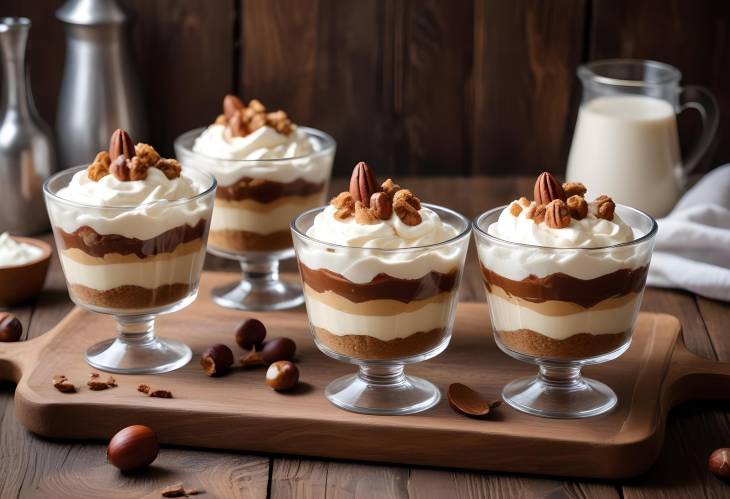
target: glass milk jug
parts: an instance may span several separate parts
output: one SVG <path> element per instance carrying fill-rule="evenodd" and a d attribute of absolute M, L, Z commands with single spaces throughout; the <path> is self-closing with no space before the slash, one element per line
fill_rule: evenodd
<path fill-rule="evenodd" d="M 582 182 L 588 187 L 588 200 L 605 193 L 616 201 L 642 210 L 655 217 L 660 217 L 669 213 L 681 195 L 688 174 L 696 171 L 700 161 L 711 145 L 718 126 L 718 108 L 716 100 L 708 90 L 695 86 L 680 87 L 681 72 L 670 65 L 653 61 L 616 59 L 591 62 L 578 68 L 578 76 L 582 83 L 583 93 L 570 152 L 566 176 L 567 181 Z M 702 117 L 703 127 L 701 136 L 683 163 L 678 140 L 676 114 L 688 108 L 698 109 Z"/>

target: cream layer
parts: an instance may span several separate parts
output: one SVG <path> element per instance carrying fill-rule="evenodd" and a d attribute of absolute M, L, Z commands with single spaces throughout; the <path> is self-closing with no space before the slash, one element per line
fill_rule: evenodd
<path fill-rule="evenodd" d="M 283 230 L 289 230 L 290 224 L 294 217 L 307 210 L 321 205 L 324 201 L 324 192 L 308 196 L 289 196 L 272 203 L 265 204 L 250 200 L 236 202 L 216 200 L 211 223 L 211 230 L 215 231 L 228 230 L 246 231 L 261 234 L 269 234 Z"/>
<path fill-rule="evenodd" d="M 122 286 L 137 286 L 150 289 L 165 285 L 194 283 L 198 280 L 205 257 L 205 252 L 203 249 L 166 259 L 148 258 L 131 262 L 111 263 L 100 265 L 96 262 L 91 264 L 78 261 L 64 252 L 59 255 L 66 279 L 71 284 L 77 284 L 100 291 L 104 291 Z"/>
<path fill-rule="evenodd" d="M 443 292 L 422 300 L 414 300 L 407 303 L 391 299 L 386 299 L 370 300 L 358 303 L 353 302 L 332 291 L 327 291 L 323 293 L 317 292 L 306 284 L 304 284 L 304 295 L 308 295 L 322 303 L 332 308 L 352 314 L 376 316 L 390 316 L 406 312 L 414 312 L 419 310 L 430 304 L 437 303 L 444 303 L 448 301 L 452 298 L 452 292 Z"/>
<path fill-rule="evenodd" d="M 498 331 L 513 331 L 525 329 L 534 331 L 550 338 L 558 340 L 563 340 L 579 333 L 586 333 L 597 335 L 622 333 L 632 329 L 641 304 L 642 293 L 634 294 L 632 299 L 615 307 L 597 310 L 589 308 L 582 311 L 566 315 L 549 315 L 541 313 L 528 306 L 523 306 L 524 300 L 520 300 L 516 304 L 514 299 L 508 300 L 503 298 L 497 294 L 487 293 L 493 326 Z"/>
<path fill-rule="evenodd" d="M 510 302 L 518 304 L 522 307 L 526 307 L 540 314 L 554 316 L 564 316 L 582 312 L 589 310 L 593 311 L 615 309 L 625 305 L 636 300 L 638 293 L 630 293 L 619 297 L 606 299 L 588 308 L 584 307 L 579 304 L 570 301 L 552 300 L 541 302 L 535 302 L 527 300 L 515 295 L 510 295 L 502 288 L 491 284 L 489 293 L 499 297 Z"/>
<path fill-rule="evenodd" d="M 389 341 L 399 338 L 405 338 L 416 333 L 449 327 L 453 322 L 458 293 L 445 293 L 450 296 L 445 300 L 428 303 L 416 310 L 402 312 L 385 315 L 370 315 L 351 312 L 337 309 L 325 301 L 320 300 L 318 294 L 305 292 L 305 302 L 310 323 L 315 327 L 322 328 L 335 335 L 340 336 L 350 335 L 374 337 L 382 341 Z M 357 308 L 363 304 L 352 304 Z"/>

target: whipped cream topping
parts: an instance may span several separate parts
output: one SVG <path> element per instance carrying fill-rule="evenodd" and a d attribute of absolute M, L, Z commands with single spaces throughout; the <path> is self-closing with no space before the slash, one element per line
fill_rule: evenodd
<path fill-rule="evenodd" d="M 281 134 L 266 125 L 243 137 L 231 136 L 225 125 L 214 124 L 207 127 L 195 141 L 192 150 L 200 154 L 192 159 L 178 152 L 179 159 L 183 164 L 194 160 L 194 166 L 207 170 L 215 176 L 221 186 L 227 186 L 235 183 L 242 177 L 258 178 L 285 183 L 303 178 L 311 182 L 325 182 L 329 177 L 333 158 L 334 150 L 327 154 L 317 155 L 323 148 L 322 142 L 297 126 L 289 135 Z M 265 161 L 291 159 L 288 161 Z"/>
<path fill-rule="evenodd" d="M 570 225 L 564 228 L 552 228 L 544 223 L 535 224 L 533 220 L 526 218 L 526 209 L 515 217 L 510 211 L 510 205 L 501 212 L 499 218 L 486 229 L 488 234 L 506 241 L 545 247 L 541 248 L 503 245 L 489 241 L 479 241 L 478 248 L 479 259 L 484 266 L 508 279 L 521 280 L 531 276 L 542 277 L 559 272 L 581 279 L 592 279 L 622 269 L 631 269 L 648 265 L 651 254 L 651 245 L 610 246 L 635 240 L 645 235 L 625 223 L 621 217 L 622 207 L 617 207 L 612 221 L 597 218 L 593 207 L 589 207 L 589 214 L 582 220 L 571 219 Z"/>
<path fill-rule="evenodd" d="M 433 271 L 446 273 L 462 266 L 465 257 L 468 239 L 437 247 L 429 247 L 455 237 L 459 232 L 452 226 L 442 221 L 437 213 L 424 205 L 419 211 L 423 221 L 415 226 L 407 226 L 394 213 L 390 219 L 367 225 L 357 223 L 353 217 L 346 220 L 337 220 L 334 216 L 336 211 L 335 206 L 329 205 L 315 217 L 313 224 L 306 232 L 307 236 L 324 243 L 335 244 L 351 248 L 326 248 L 308 243 L 302 243 L 297 246 L 297 255 L 301 263 L 312 269 L 326 269 L 339 274 L 356 283 L 368 283 L 380 272 L 400 279 L 417 279 Z"/>
<path fill-rule="evenodd" d="M 43 253 L 42 249 L 34 245 L 18 241 L 12 238 L 9 233 L 5 232 L 0 237 L 0 266 L 13 266 L 22 265 L 39 259 Z"/>
<path fill-rule="evenodd" d="M 56 193 L 60 197 L 78 203 L 96 206 L 130 207 L 162 200 L 173 201 L 186 198 L 192 198 L 204 189 L 192 179 L 184 176 L 170 179 L 159 169 L 151 167 L 148 171 L 146 180 L 130 181 L 123 181 L 110 174 L 97 181 L 90 179 L 85 169 L 76 173 L 67 187 L 61 189 Z"/>
<path fill-rule="evenodd" d="M 527 217 L 528 210 L 523 208 L 517 216 L 513 215 L 511 211 L 512 206 L 520 202 L 514 201 L 500 213 L 499 220 L 489 226 L 487 232 L 491 235 L 510 242 L 557 248 L 592 248 L 609 246 L 627 242 L 634 240 L 634 231 L 616 213 L 611 221 L 596 217 L 596 207 L 589 204 L 588 215 L 579 221 L 572 217 L 569 226 L 562 228 L 553 228 L 544 223 L 535 223 L 533 219 Z"/>
<path fill-rule="evenodd" d="M 193 169 L 184 169 L 180 177 L 169 179 L 158 168 L 150 167 L 146 180 L 130 181 L 120 181 L 113 175 L 106 175 L 98 181 L 91 180 L 85 169 L 75 173 L 68 185 L 57 192 L 56 196 L 67 202 L 48 198 L 49 212 L 52 223 L 70 234 L 82 226 L 89 226 L 100 234 L 116 234 L 131 238 L 149 239 L 171 229 L 185 224 L 193 226 L 202 218 L 209 219 L 212 205 L 208 199 L 192 199 L 209 187 L 210 183 L 206 175 Z"/>
<path fill-rule="evenodd" d="M 406 225 L 394 212 L 388 220 L 379 220 L 373 224 L 358 224 L 353 216 L 345 220 L 339 220 L 335 218 L 336 207 L 329 205 L 316 216 L 312 226 L 307 231 L 308 236 L 323 242 L 352 247 L 387 249 L 407 248 L 437 244 L 453 237 L 457 234 L 455 228 L 441 221 L 439 215 L 427 207 L 423 207 L 419 210 L 422 220 L 420 224 L 413 226 Z"/>
<path fill-rule="evenodd" d="M 291 158 L 310 154 L 315 151 L 315 145 L 304 132 L 295 127 L 291 134 L 286 135 L 279 133 L 272 127 L 264 126 L 245 136 L 232 136 L 226 126 L 221 124 L 211 124 L 196 140 L 192 150 L 206 155 L 222 159 L 245 160 L 276 159 Z"/>

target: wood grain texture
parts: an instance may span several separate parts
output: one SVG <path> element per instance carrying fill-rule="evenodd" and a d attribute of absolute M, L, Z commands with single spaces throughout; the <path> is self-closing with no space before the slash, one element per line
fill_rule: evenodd
<path fill-rule="evenodd" d="M 497 0 L 476 0 L 475 5 L 474 28 L 474 96 L 472 142 L 473 146 L 472 172 L 502 172 L 514 174 L 536 172 L 542 170 L 563 171 L 570 139 L 571 107 L 577 87 L 574 70 L 581 58 L 581 43 L 584 27 L 585 0 L 523 0 L 508 2 Z"/>
<path fill-rule="evenodd" d="M 234 32 L 234 0 L 213 0 L 206 2 L 195 0 L 123 0 L 134 17 L 131 32 L 139 74 L 145 93 L 150 136 L 147 140 L 163 153 L 172 156 L 174 139 L 183 132 L 211 123 L 221 111 L 223 95 L 233 91 Z"/>
<path fill-rule="evenodd" d="M 709 448 L 721 444 L 719 436 L 730 434 L 728 427 L 729 407 L 715 403 L 693 404 L 672 410 L 669 418 L 664 447 L 657 462 L 647 474 L 634 480 L 605 483 L 590 481 L 565 481 L 503 473 L 445 471 L 417 468 L 410 468 L 408 497 L 428 497 L 427 492 L 438 491 L 429 497 L 485 497 L 572 498 L 593 497 L 599 488 L 609 494 L 634 498 L 714 498 L 728 496 L 728 486 L 717 480 L 706 471 L 706 461 Z M 85 461 L 95 467 L 103 466 L 104 445 L 95 443 L 52 441 L 37 437 L 25 430 L 15 419 L 13 407 L 13 385 L 4 381 L 0 386 L 0 490 L 0 497 L 33 497 L 35 484 L 41 476 L 74 493 L 71 497 L 82 497 L 83 486 L 77 484 L 79 472 L 72 467 L 74 462 Z M 730 337 L 726 334 L 728 321 L 727 304 L 696 298 L 688 293 L 654 289 L 647 289 L 643 310 L 672 313 L 679 316 L 683 324 L 685 342 L 695 353 L 714 359 L 713 348 L 720 352 L 730 351 Z M 501 178 L 445 179 L 399 178 L 401 182 L 426 199 L 449 206 L 469 216 L 514 198 L 516 193 L 529 191 L 534 178 Z M 155 476 L 151 482 L 144 482 L 149 497 L 157 497 L 161 487 L 173 482 L 175 477 L 184 478 L 189 463 L 227 470 L 224 480 L 231 485 L 231 491 L 241 488 L 239 484 L 249 483 L 255 474 L 229 457 L 242 454 L 223 452 L 200 452 L 186 449 L 165 447 L 160 455 L 168 457 L 166 470 L 176 475 Z M 309 497 L 323 497 L 329 461 L 292 457 L 273 457 L 271 497 L 300 497 L 291 491 L 313 490 Z M 30 337 L 42 334 L 71 309 L 58 260 L 54 259 L 44 293 L 35 304 L 12 309 L 22 315 L 25 327 L 30 319 Z M 485 299 L 478 272 L 466 271 L 461 290 L 463 299 L 471 301 Z M 235 270 L 236 263 L 210 257 L 205 261 L 208 268 Z M 132 486 L 140 479 L 136 477 L 121 477 L 118 487 Z M 339 192 L 346 183 L 341 179 L 334 179 L 331 192 Z M 232 492 L 218 497 L 247 497 L 244 493 Z M 351 473 L 357 474 L 360 466 L 372 466 L 352 464 Z M 248 497 L 266 497 L 265 486 L 263 492 Z M 701 314 L 708 311 L 714 318 L 707 319 Z M 366 491 L 352 497 L 370 497 Z M 296 268 L 287 262 L 288 271 Z M 710 335 L 718 341 L 710 342 Z"/>
<path fill-rule="evenodd" d="M 718 149 L 706 159 L 705 163 L 714 166 L 730 160 L 730 142 L 726 139 L 730 134 L 730 68 L 730 3 L 720 0 L 705 0 L 697 2 L 678 0 L 649 0 L 638 2 L 627 0 L 593 0 L 592 23 L 589 52 L 592 59 L 621 57 L 651 59 L 668 63 L 677 67 L 683 74 L 682 83 L 702 85 L 710 89 L 720 101 L 720 124 L 717 141 Z M 684 112 L 680 117 L 679 124 L 683 152 L 687 153 L 698 133 L 699 117 L 693 112 Z"/>

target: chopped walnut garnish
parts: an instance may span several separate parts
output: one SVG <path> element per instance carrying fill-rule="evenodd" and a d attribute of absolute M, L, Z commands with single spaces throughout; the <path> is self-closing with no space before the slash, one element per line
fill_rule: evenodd
<path fill-rule="evenodd" d="M 568 208 L 564 202 L 558 198 L 546 205 L 545 220 L 546 223 L 549 227 L 558 229 L 568 227 L 571 222 L 571 217 Z"/>
<path fill-rule="evenodd" d="M 358 224 L 367 225 L 374 224 L 378 222 L 378 217 L 373 213 L 371 209 L 367 208 L 362 202 L 358 201 L 355 204 L 355 219 Z"/>
<path fill-rule="evenodd" d="M 150 390 L 151 389 L 149 385 L 143 384 L 139 384 L 136 390 L 142 393 L 149 394 Z"/>
<path fill-rule="evenodd" d="M 338 220 L 345 220 L 351 217 L 355 211 L 355 203 L 350 193 L 348 192 L 341 192 L 340 194 L 331 200 L 330 204 L 332 204 L 337 210 L 334 216 Z"/>
<path fill-rule="evenodd" d="M 135 146 L 135 156 L 144 166 L 149 167 L 154 166 L 160 159 L 160 155 L 151 145 L 143 143 L 137 143 Z"/>
<path fill-rule="evenodd" d="M 92 164 L 87 169 L 87 176 L 93 181 L 98 181 L 102 178 L 110 173 L 109 171 L 111 160 L 107 151 L 101 151 L 96 156 Z"/>
<path fill-rule="evenodd" d="M 403 223 L 409 226 L 415 226 L 421 223 L 422 219 L 420 213 L 406 197 L 401 197 L 400 199 L 394 200 L 393 206 L 393 210 Z M 397 194 L 403 191 L 399 191 Z"/>
<path fill-rule="evenodd" d="M 415 197 L 410 190 L 406 189 L 400 189 L 394 194 L 393 199 L 394 205 L 402 201 L 407 203 L 417 210 L 421 210 L 421 206 L 419 198 Z"/>
<path fill-rule="evenodd" d="M 540 205 L 535 207 L 534 213 L 532 217 L 533 221 L 538 224 L 543 222 L 545 220 L 546 210 L 546 206 L 544 205 Z"/>
<path fill-rule="evenodd" d="M 129 179 L 133 181 L 139 180 L 143 180 L 147 178 L 148 170 L 149 166 L 140 158 L 137 155 L 130 160 L 129 159 L 127 163 L 129 170 Z"/>
<path fill-rule="evenodd" d="M 513 202 L 510 206 L 510 213 L 515 217 L 519 216 L 523 209 L 521 205 L 517 202 Z"/>
<path fill-rule="evenodd" d="M 72 393 L 76 392 L 76 388 L 65 375 L 58 375 L 54 376 L 52 382 L 54 387 L 58 390 L 63 393 Z"/>
<path fill-rule="evenodd" d="M 605 195 L 601 195 L 592 202 L 596 207 L 596 217 L 611 221 L 614 219 L 615 204 L 611 198 Z"/>
<path fill-rule="evenodd" d="M 236 96 L 228 95 L 224 100 L 224 114 L 217 117 L 215 123 L 227 125 L 229 132 L 234 136 L 245 136 L 250 134 L 264 126 L 269 126 L 281 134 L 288 135 L 292 133 L 294 126 L 286 112 L 281 110 L 267 113 L 266 108 L 259 100 L 252 99 L 246 107 Z"/>
<path fill-rule="evenodd" d="M 392 198 L 396 192 L 401 189 L 400 185 L 396 184 L 390 178 L 381 184 L 382 191 Z"/>
<path fill-rule="evenodd" d="M 578 182 L 567 182 L 562 184 L 563 189 L 567 198 L 571 197 L 575 195 L 580 196 L 584 196 L 588 189 L 582 183 Z"/>
<path fill-rule="evenodd" d="M 180 177 L 181 173 L 181 165 L 176 159 L 168 158 L 162 158 L 153 166 L 160 170 L 165 174 L 168 179 L 174 179 Z"/>
<path fill-rule="evenodd" d="M 99 373 L 95 373 L 91 372 L 87 385 L 91 390 L 96 391 L 104 390 L 110 388 L 118 386 L 114 377 L 109 376 L 106 381 L 101 380 Z"/>
<path fill-rule="evenodd" d="M 567 206 L 571 216 L 577 220 L 581 220 L 587 216 L 588 212 L 588 207 L 587 203 L 583 197 L 579 195 L 574 195 L 569 197 L 567 201 Z"/>
<path fill-rule="evenodd" d="M 525 217 L 528 219 L 533 219 L 537 207 L 536 203 L 532 202 L 531 202 L 527 208 L 526 210 Z"/>
<path fill-rule="evenodd" d="M 518 204 L 523 208 L 526 208 L 530 206 L 530 200 L 523 196 L 518 200 Z"/>

